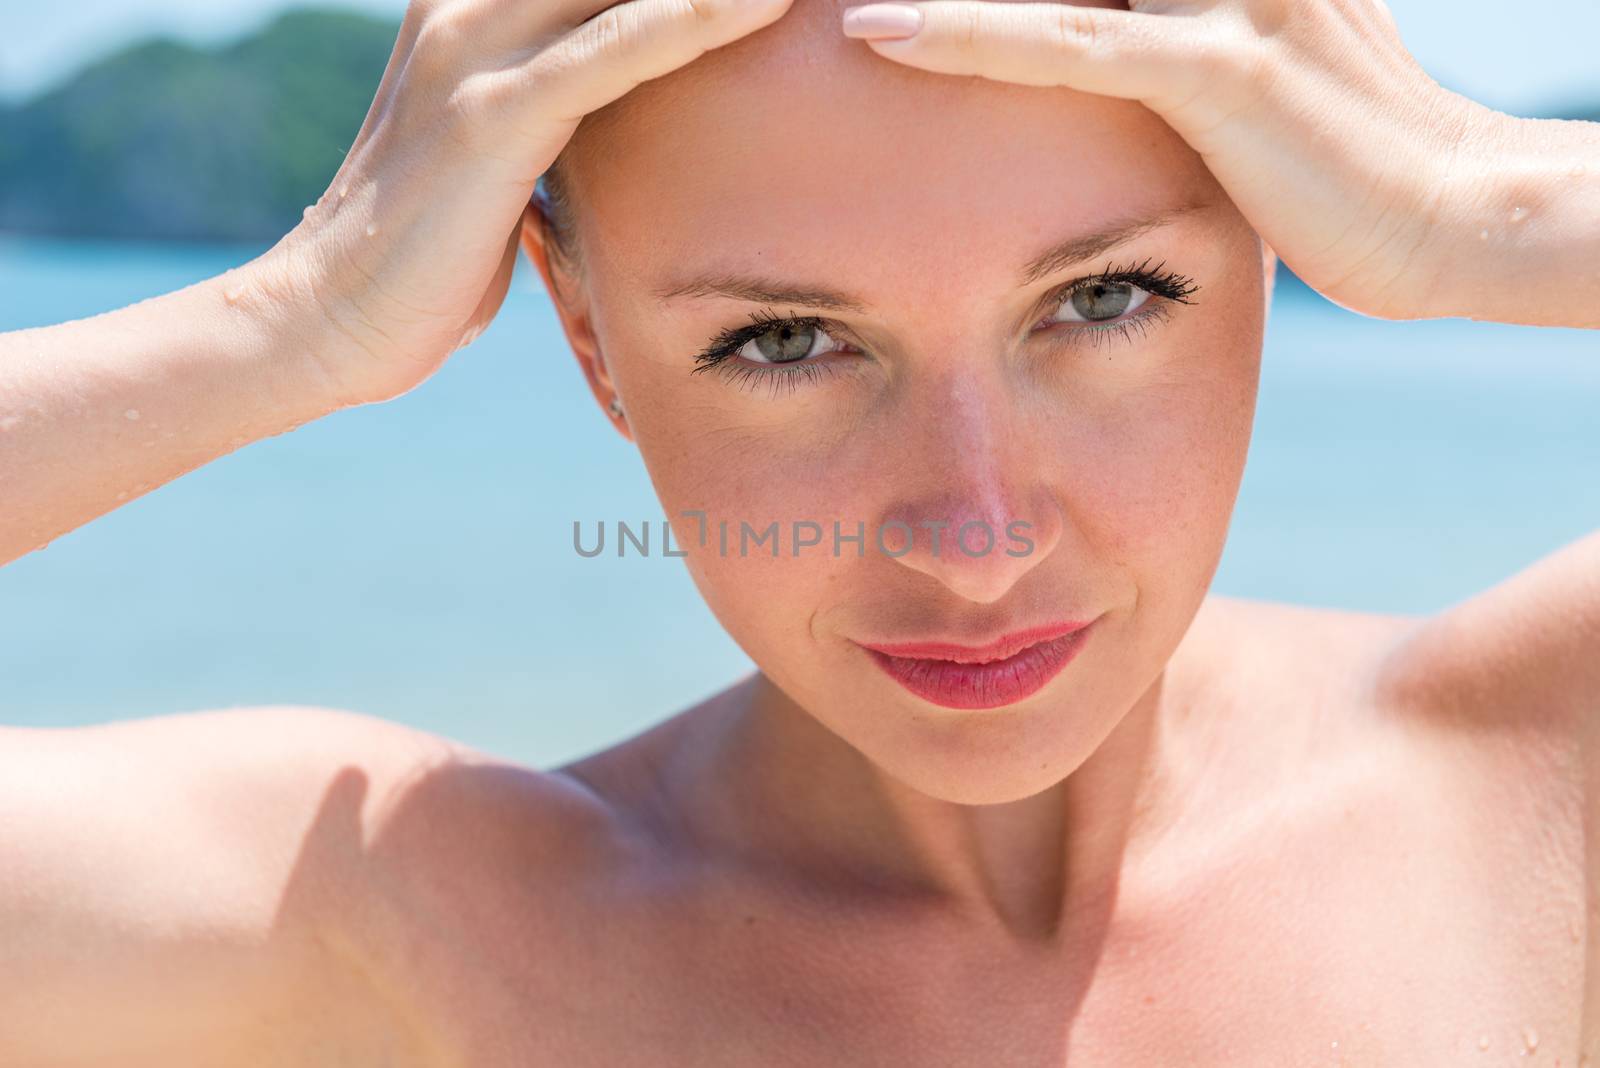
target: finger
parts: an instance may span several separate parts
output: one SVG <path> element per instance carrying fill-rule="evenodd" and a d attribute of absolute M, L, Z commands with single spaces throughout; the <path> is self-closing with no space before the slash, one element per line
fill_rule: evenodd
<path fill-rule="evenodd" d="M 546 47 L 528 63 L 526 72 L 531 81 L 529 101 L 546 121 L 573 122 L 617 99 L 644 82 L 674 71 L 709 51 L 744 36 L 778 19 L 789 7 L 793 0 L 631 0 L 600 12 Z"/>
<path fill-rule="evenodd" d="M 1097 94 L 1144 101 L 1179 98 L 1197 88 L 1213 45 L 1210 21 L 1193 14 L 1172 15 L 1086 7 L 1057 2 L 991 2 L 987 0 L 926 0 L 915 4 L 870 4 L 846 12 L 843 25 L 846 35 L 867 37 L 869 46 L 882 55 L 908 65 L 936 72 L 977 76 L 1028 85 L 1069 87 Z M 880 37 L 854 30 L 884 8 L 920 10 L 921 26 L 911 36 Z"/>

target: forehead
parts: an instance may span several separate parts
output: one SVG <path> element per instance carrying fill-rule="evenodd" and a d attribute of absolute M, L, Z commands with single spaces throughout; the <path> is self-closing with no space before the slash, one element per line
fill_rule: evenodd
<path fill-rule="evenodd" d="M 1202 162 L 1165 123 L 1139 104 L 1054 88 L 924 72 L 886 59 L 838 31 L 844 0 L 797 0 L 777 22 L 636 89 L 606 109 L 586 117 L 567 155 L 579 203 L 580 238 L 590 263 L 603 272 L 649 281 L 689 266 L 758 267 L 769 272 L 823 262 L 850 263 L 853 277 L 868 280 L 874 264 L 959 264 L 970 272 L 989 260 L 1009 278 L 1041 241 L 1101 229 L 1109 222 L 1211 200 L 1220 195 Z"/>

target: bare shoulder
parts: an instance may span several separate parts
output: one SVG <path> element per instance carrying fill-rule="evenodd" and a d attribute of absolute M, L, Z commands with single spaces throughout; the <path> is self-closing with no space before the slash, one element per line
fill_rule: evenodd
<path fill-rule="evenodd" d="M 1386 704 L 1411 721 L 1464 741 L 1456 749 L 1462 760 L 1501 778 L 1494 809 L 1501 814 L 1521 814 L 1528 847 L 1522 867 L 1562 873 L 1530 894 L 1575 899 L 1571 907 L 1591 933 L 1584 941 L 1583 988 L 1572 1000 L 1582 1006 L 1581 1047 L 1586 1059 L 1600 1055 L 1600 840 L 1594 830 L 1600 826 L 1600 534 L 1599 530 L 1566 545 L 1505 580 L 1425 620 L 1389 650 L 1380 667 L 1378 692 Z"/>
<path fill-rule="evenodd" d="M 1478 726 L 1523 730 L 1535 727 L 1586 734 L 1600 717 L 1600 531 L 1562 547 L 1501 582 L 1430 617 L 1390 650 L 1383 665 L 1383 693 L 1399 704 L 1413 707 L 1450 706 L 1474 718 Z"/>
<path fill-rule="evenodd" d="M 1213 646 L 1246 634 L 1257 649 L 1290 650 L 1286 663 L 1315 679 L 1320 658 L 1354 682 L 1353 702 L 1340 704 L 1342 717 L 1354 712 L 1359 725 L 1342 737 L 1356 745 L 1321 745 L 1333 734 L 1323 722 L 1317 731 L 1319 761 L 1329 753 L 1371 753 L 1385 770 L 1380 781 L 1404 792 L 1406 817 L 1423 820 L 1429 834 L 1414 840 L 1418 854 L 1451 839 L 1465 843 L 1463 852 L 1479 857 L 1479 892 L 1496 896 L 1500 913 L 1526 916 L 1523 953 L 1546 976 L 1571 977 L 1566 1004 L 1582 1010 L 1580 1044 L 1586 1055 L 1600 1056 L 1600 841 L 1594 831 L 1600 824 L 1600 532 L 1573 541 L 1482 592 L 1423 617 L 1374 617 L 1219 600 L 1205 609 Z M 1582 929 L 1581 960 L 1566 959 Z M 1570 1015 L 1559 1020 L 1563 1030 L 1574 1023 Z"/>
<path fill-rule="evenodd" d="M 561 779 L 494 759 L 462 743 L 366 714 L 317 707 L 281 706 L 190 712 L 76 728 L 0 728 L 0 938 L 7 946 L 8 967 L 0 970 L 0 1002 L 27 1006 L 0 1023 L 0 1062 L 50 1054 L 53 1063 L 147 1063 L 140 1051 L 179 1048 L 219 1064 L 234 1063 L 243 1048 L 280 1051 L 288 1064 L 296 1036 L 326 1044 L 352 1034 L 370 997 L 356 933 L 363 918 L 386 891 L 397 898 L 435 862 L 488 846 L 484 834 L 515 823 L 527 842 L 562 840 L 558 825 L 584 805 L 581 789 Z"/>
<path fill-rule="evenodd" d="M 1422 623 L 1424 617 L 1308 606 L 1213 594 L 1207 596 L 1182 642 L 1181 655 L 1174 658 L 1180 681 L 1197 700 L 1224 700 L 1231 704 L 1329 704 L 1347 708 L 1361 701 L 1374 684 L 1374 676 L 1391 650 Z"/>

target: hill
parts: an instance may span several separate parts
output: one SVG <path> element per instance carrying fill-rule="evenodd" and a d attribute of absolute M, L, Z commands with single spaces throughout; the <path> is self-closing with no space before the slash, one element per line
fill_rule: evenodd
<path fill-rule="evenodd" d="M 0 114 L 0 230 L 24 233 L 125 238 L 267 240 L 283 235 L 326 187 L 366 115 L 398 31 L 398 24 L 354 13 L 305 10 L 285 14 L 250 37 L 217 49 L 202 49 L 165 39 L 133 46 L 87 68 L 59 89 Z"/>

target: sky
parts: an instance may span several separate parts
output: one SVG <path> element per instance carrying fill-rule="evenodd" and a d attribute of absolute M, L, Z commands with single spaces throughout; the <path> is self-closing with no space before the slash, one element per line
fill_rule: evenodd
<path fill-rule="evenodd" d="M 1486 104 L 1513 112 L 1538 115 L 1574 102 L 1600 105 L 1600 63 L 1594 58 L 1600 34 L 1600 0 L 1541 0 L 1535 5 L 1513 6 L 1512 0 L 1393 0 L 1390 4 L 1408 47 L 1437 80 Z M 0 98 L 22 98 L 69 76 L 78 66 L 130 41 L 161 32 L 198 41 L 216 41 L 240 34 L 292 4 L 279 0 L 77 0 L 47 4 L 33 0 L 0 0 Z M 405 9 L 404 0 L 327 0 L 330 5 L 397 15 Z"/>

